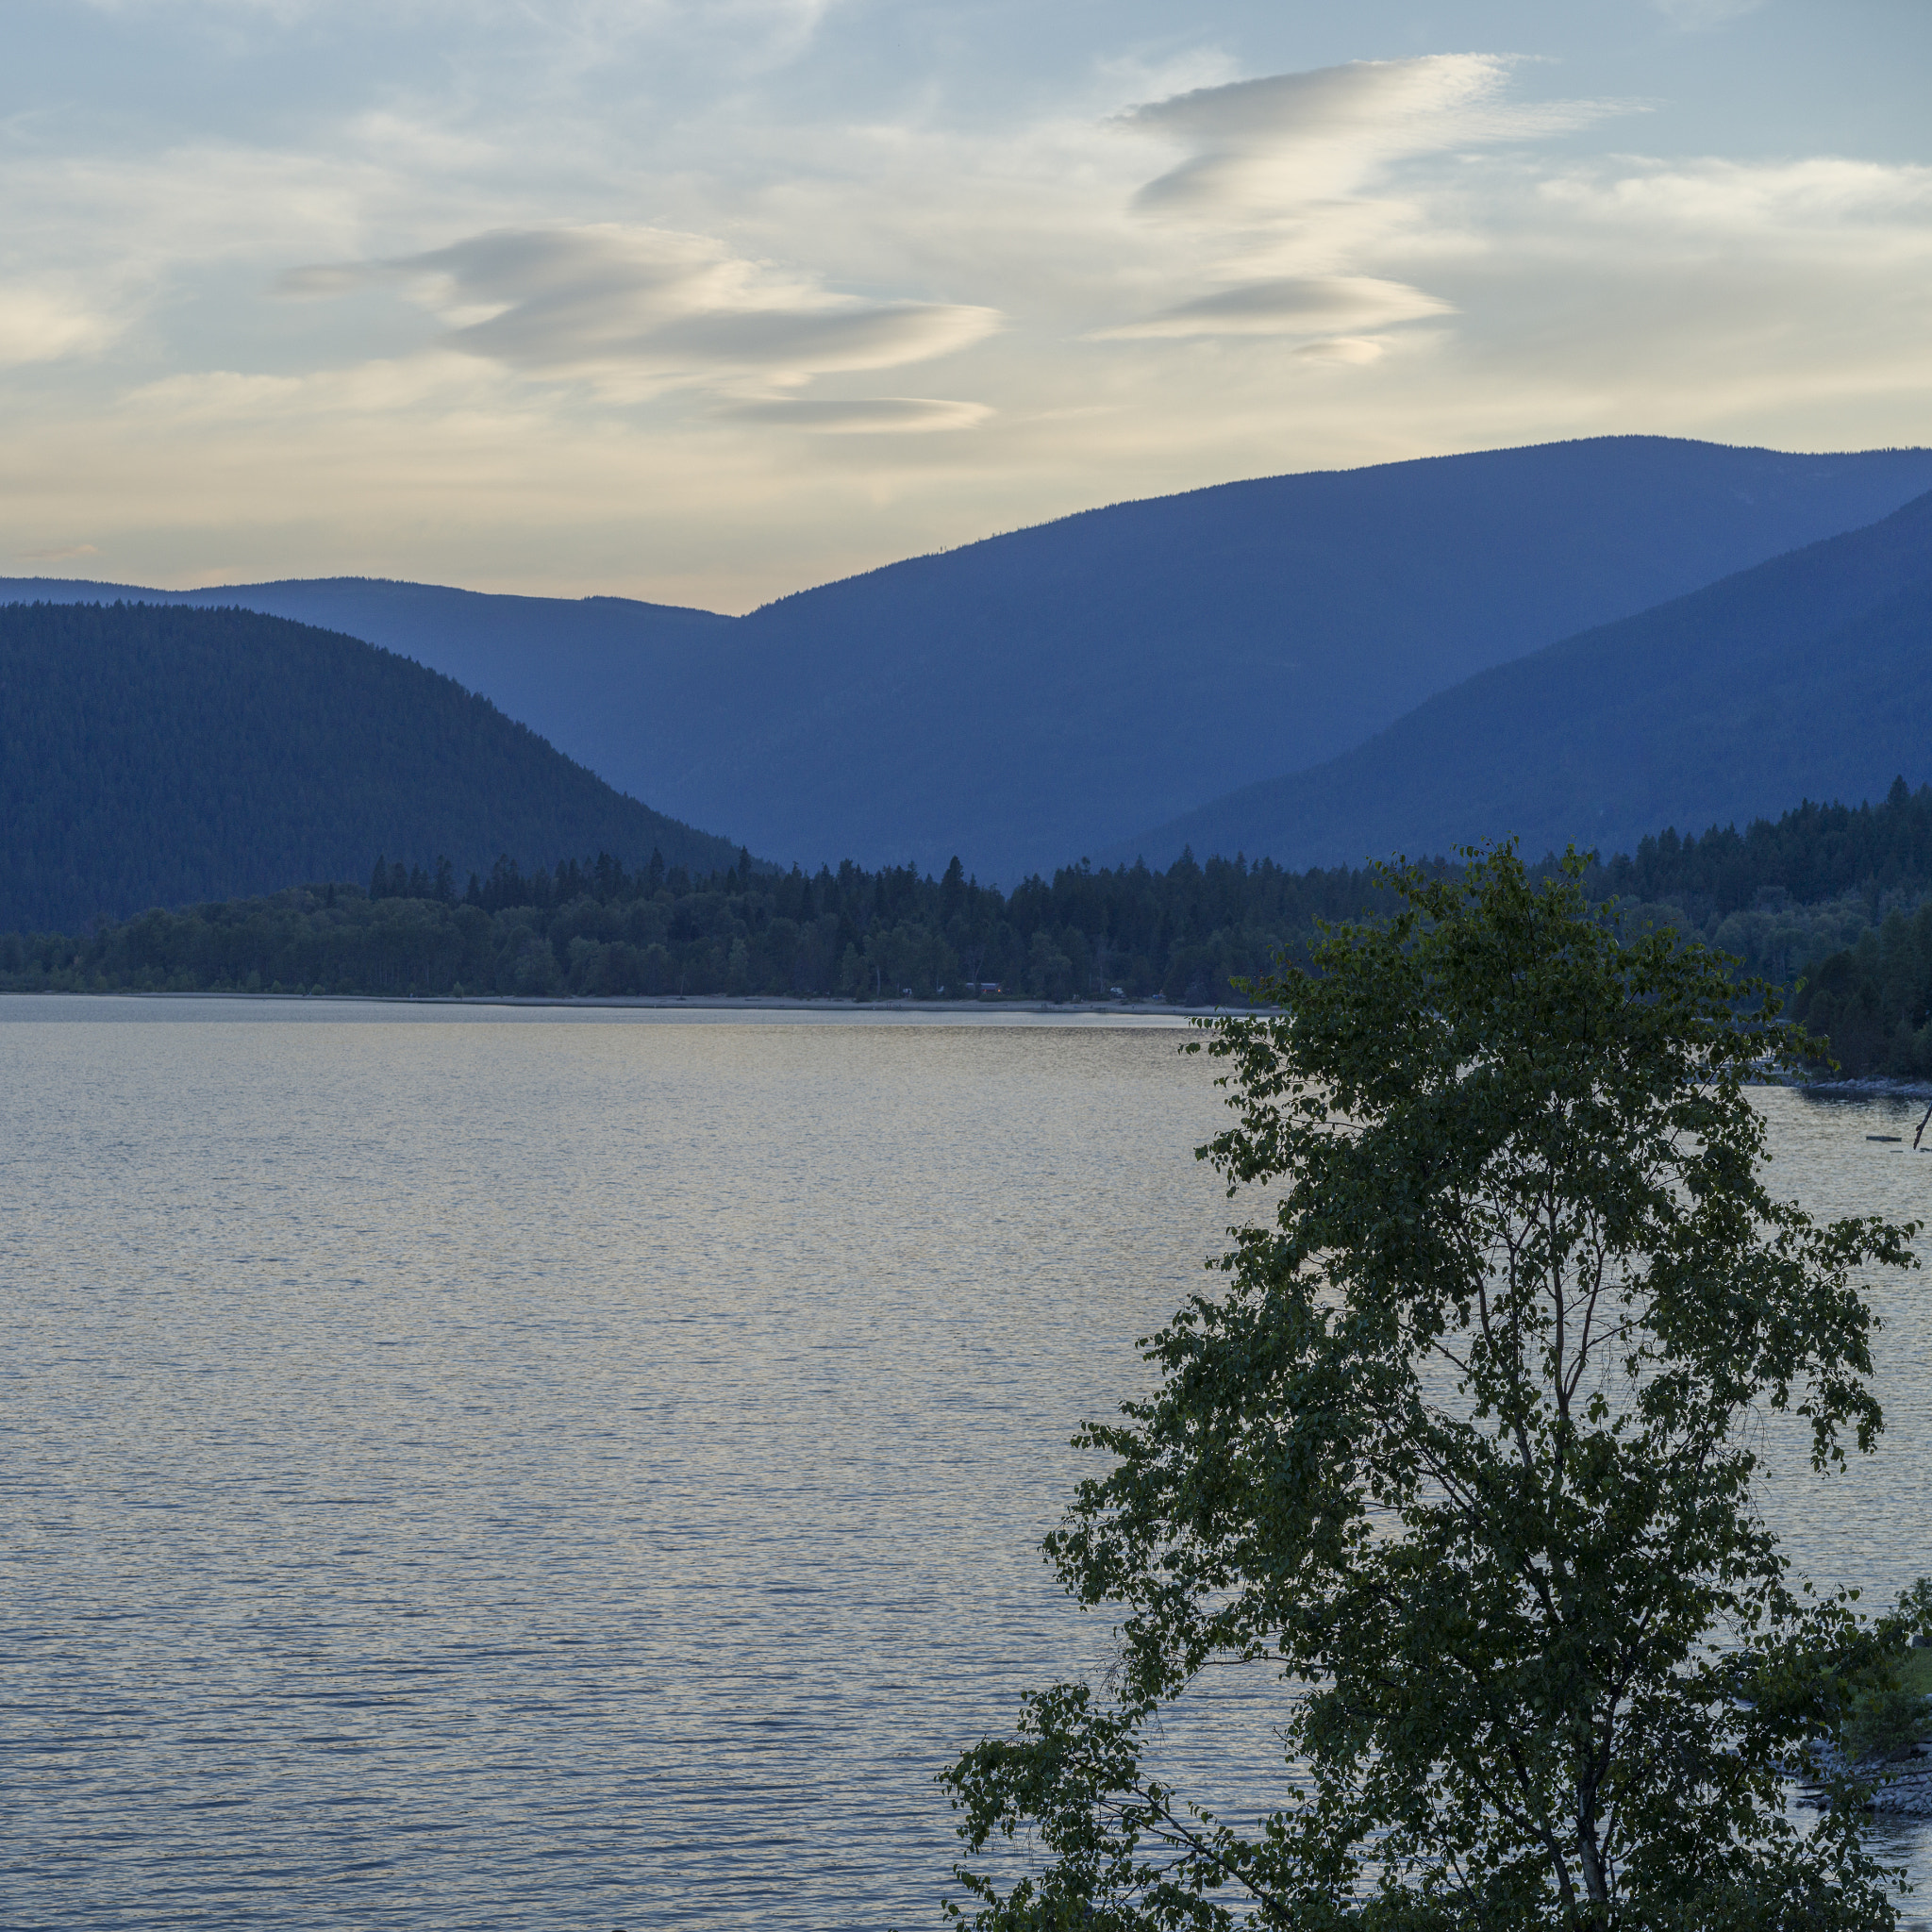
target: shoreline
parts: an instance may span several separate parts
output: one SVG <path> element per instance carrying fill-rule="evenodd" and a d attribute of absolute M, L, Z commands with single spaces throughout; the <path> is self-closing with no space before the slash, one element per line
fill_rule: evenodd
<path fill-rule="evenodd" d="M 0 997 L 113 999 L 168 1002 L 216 1000 L 307 1006 L 330 1004 L 408 1008 L 495 1008 L 575 1010 L 769 1011 L 808 1014 L 891 1014 L 1091 1018 L 1185 1019 L 1266 1015 L 1273 1008 L 1182 1006 L 1157 1000 L 1052 1001 L 1017 999 L 982 1000 L 811 998 L 781 995 L 579 995 L 315 993 L 208 990 L 175 991 L 130 989 L 71 989 L 0 990 Z"/>
<path fill-rule="evenodd" d="M 1864 1099 L 1894 1097 L 1932 1103 L 1932 1079 L 1911 1079 L 1884 1075 L 1865 1075 L 1854 1077 L 1787 1083 L 1802 1092 L 1825 1099 Z"/>

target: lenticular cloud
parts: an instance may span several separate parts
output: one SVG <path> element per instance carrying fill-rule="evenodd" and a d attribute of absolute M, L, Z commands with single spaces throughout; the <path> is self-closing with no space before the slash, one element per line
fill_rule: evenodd
<path fill-rule="evenodd" d="M 534 375 L 636 377 L 662 385 L 687 384 L 750 395 L 795 387 L 820 375 L 891 368 L 950 353 L 982 339 L 1000 325 L 996 309 L 964 305 L 864 301 L 831 293 L 802 278 L 737 256 L 710 238 L 672 231 L 609 225 L 590 228 L 491 231 L 435 251 L 374 263 L 299 270 L 283 280 L 283 292 L 299 296 L 330 295 L 380 276 L 411 280 L 446 322 L 445 346 Z"/>
<path fill-rule="evenodd" d="M 1248 282 L 1173 307 L 1146 318 L 1096 332 L 1103 340 L 1247 334 L 1325 335 L 1337 330 L 1379 328 L 1396 323 L 1453 312 L 1451 304 L 1404 283 L 1362 276 L 1293 276 Z"/>
<path fill-rule="evenodd" d="M 1133 130 L 1182 142 L 1195 152 L 1141 189 L 1136 208 L 1152 215 L 1245 219 L 1326 197 L 1354 193 L 1390 162 L 1458 146 L 1536 138 L 1573 128 L 1627 108 L 1608 102 L 1507 103 L 1499 98 L 1516 62 L 1507 56 L 1466 54 L 1358 62 L 1197 90 L 1131 109 L 1120 124 Z"/>

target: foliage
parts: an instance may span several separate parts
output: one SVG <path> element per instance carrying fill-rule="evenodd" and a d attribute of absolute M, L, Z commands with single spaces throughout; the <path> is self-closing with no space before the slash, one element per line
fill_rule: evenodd
<path fill-rule="evenodd" d="M 1816 904 L 1854 891 L 1869 895 L 1904 891 L 1919 895 L 1932 889 L 1932 785 L 1912 792 L 1900 776 L 1878 806 L 1803 803 L 1774 821 L 1759 818 L 1740 833 L 1735 824 L 1710 827 L 1701 838 L 1670 830 L 1641 840 L 1635 852 L 1589 868 L 1584 882 L 1592 896 L 1674 902 L 1700 920 L 1714 912 L 1720 918 L 1767 903 Z"/>
<path fill-rule="evenodd" d="M 1805 803 L 1774 821 L 1756 820 L 1745 829 L 1713 826 L 1699 839 L 1667 830 L 1585 874 L 1585 886 L 1593 899 L 1618 895 L 1625 924 L 1668 924 L 1738 958 L 1745 970 L 1791 989 L 1790 1011 L 1846 1074 L 1932 1078 L 1932 786 L 1913 792 L 1898 778 L 1881 803 L 1851 807 Z"/>
<path fill-rule="evenodd" d="M 1909 916 L 1894 909 L 1879 926 L 1864 929 L 1854 945 L 1826 958 L 1797 987 L 1791 1005 L 1807 1030 L 1828 1040 L 1831 1056 L 1846 1074 L 1924 1078 L 1932 1075 L 1932 903 Z"/>
<path fill-rule="evenodd" d="M 1365 872 L 1287 874 L 1273 865 L 1185 858 L 1168 870 L 1069 868 L 1005 893 L 967 878 L 957 860 L 938 881 L 909 867 L 770 874 L 748 858 L 697 878 L 656 854 L 634 873 L 608 854 L 526 874 L 507 857 L 459 892 L 450 861 L 376 863 L 368 889 L 331 885 L 141 917 L 82 936 L 0 937 L 0 986 L 16 990 L 308 990 L 384 994 L 637 995 L 744 993 L 816 996 L 1006 994 L 1053 1000 L 1108 998 L 1112 991 L 1192 1004 L 1240 999 L 1234 986 L 1285 948 L 1299 953 L 1316 918 L 1361 911 L 1377 901 L 1377 883 Z"/>
<path fill-rule="evenodd" d="M 507 850 L 528 863 L 558 851 L 609 849 L 644 857 L 656 844 L 675 863 L 710 870 L 730 865 L 735 848 L 628 799 L 453 680 L 354 639 L 249 611 L 137 605 L 0 607 L 0 931 L 79 925 L 144 908 L 278 890 L 299 880 L 358 875 L 376 849 L 446 850 L 465 871 Z"/>
<path fill-rule="evenodd" d="M 1852 1807 L 1833 1807 L 1807 1837 L 1785 1820 L 1784 1768 L 1840 1723 L 1840 1682 L 1904 1641 L 1897 1618 L 1874 1629 L 1842 1598 L 1816 1604 L 1795 1588 L 1756 1506 L 1745 1421 L 1767 1407 L 1803 1419 L 1820 1470 L 1871 1446 L 1880 1425 L 1857 1269 L 1908 1264 L 1910 1228 L 1865 1218 L 1820 1224 L 1763 1190 L 1764 1124 L 1740 1090 L 1763 1058 L 1790 1054 L 1774 995 L 1737 987 L 1709 951 L 1662 929 L 1628 937 L 1582 893 L 1574 857 L 1539 885 L 1507 850 L 1479 855 L 1457 880 L 1393 871 L 1394 918 L 1324 932 L 1307 972 L 1287 967 L 1258 989 L 1279 1011 L 1213 1024 L 1238 1122 L 1203 1149 L 1229 1184 L 1276 1200 L 1273 1214 L 1234 1228 L 1224 1293 L 1196 1296 L 1147 1346 L 1159 1389 L 1075 1440 L 1113 1457 L 1111 1472 L 1083 1483 L 1048 1555 L 1082 1605 L 1122 1607 L 1114 1694 L 1064 1683 L 1028 1699 L 1016 1737 L 980 1743 L 945 1773 L 971 1853 L 1026 1830 L 1045 1857 L 1004 1892 L 989 1871 L 961 1864 L 983 1932 L 1023 1927 L 1624 1928 L 1677 1932 L 1890 1926 L 1893 1915 Z M 1241 1831 L 1148 1768 L 1161 1713 L 1215 1669 L 1276 1683 L 1287 1765 L 1277 1809 Z M 1741 1701 L 1720 1644 L 1749 1652 L 1754 1693 Z"/>
<path fill-rule="evenodd" d="M 1895 1682 L 1874 1688 L 1858 1699 L 1848 1715 L 1842 1731 L 1847 1753 L 1857 1760 L 1885 1762 L 1910 1757 L 1932 1729 L 1924 1697 Z"/>
<path fill-rule="evenodd" d="M 1855 1765 L 1880 1766 L 1915 1757 L 1917 1747 L 1932 1734 L 1932 1650 L 1911 1647 L 1909 1640 L 1932 1620 L 1932 1579 L 1923 1578 L 1902 1597 L 1894 1614 L 1881 1625 L 1885 1640 L 1860 1666 L 1840 1675 L 1835 1696 L 1841 1713 L 1839 1740 L 1843 1756 Z"/>

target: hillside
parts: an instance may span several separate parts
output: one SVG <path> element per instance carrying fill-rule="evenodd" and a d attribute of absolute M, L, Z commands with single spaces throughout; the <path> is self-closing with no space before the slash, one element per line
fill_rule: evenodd
<path fill-rule="evenodd" d="M 1122 844 L 1118 853 L 1160 862 L 1181 850 L 1264 853 L 1287 865 L 1333 864 L 1391 850 L 1436 851 L 1474 839 L 1515 835 L 1532 854 L 1573 841 L 1611 852 L 1663 824 L 1714 824 L 1773 812 L 1790 799 L 1877 797 L 1897 774 L 1915 783 L 1932 774 L 1932 493 L 1866 529 L 1815 544 L 1615 625 L 1597 628 L 1441 692 L 1363 745 L 1312 769 L 1239 791 Z"/>
<path fill-rule="evenodd" d="M 778 873 L 741 863 L 709 873 L 571 858 L 531 877 L 506 864 L 464 890 L 397 864 L 374 867 L 369 882 L 151 911 L 78 935 L 0 933 L 0 991 L 321 991 L 387 995 L 639 996 L 733 994 L 1104 1001 L 1115 997 L 1242 1004 L 1241 981 L 1269 973 L 1282 952 L 1305 964 L 1313 924 L 1390 910 L 1387 892 L 1366 868 L 1289 872 L 1267 861 L 1182 858 L 1167 869 L 1064 867 L 1007 892 L 967 881 L 956 867 L 938 879 L 902 868 Z M 1828 1033 L 1848 1072 L 1932 1070 L 1932 791 L 1896 782 L 1878 803 L 1797 806 L 1778 818 L 1686 835 L 1668 829 L 1584 874 L 1591 897 L 1615 900 L 1627 930 L 1665 922 L 1736 957 L 1742 971 L 1795 989 L 1798 1011 Z"/>
<path fill-rule="evenodd" d="M 179 592 L 62 580 L 0 579 L 0 600 L 97 601 L 105 594 L 153 603 L 252 609 L 362 639 L 450 676 L 625 792 L 656 798 L 646 760 L 637 756 L 641 719 L 658 719 L 664 668 L 702 653 L 733 620 L 708 612 L 608 597 L 566 600 L 481 593 L 437 586 L 350 577 L 289 581 Z"/>
<path fill-rule="evenodd" d="M 736 621 L 626 601 L 507 598 L 364 580 L 284 583 L 187 593 L 339 626 L 459 677 L 615 783 L 694 823 L 730 824 L 757 849 L 785 858 L 942 866 L 956 851 L 980 875 L 1006 879 L 1104 849 L 1230 790 L 1332 758 L 1461 679 L 1819 539 L 1868 524 L 1932 485 L 1932 450 L 1804 457 L 1656 438 L 1615 438 L 1249 481 L 1095 510 L 808 591 Z M 27 594 L 98 596 L 99 587 L 46 584 Z"/>
<path fill-rule="evenodd" d="M 668 863 L 710 869 L 730 863 L 737 849 L 626 798 L 454 681 L 363 641 L 253 612 L 130 606 L 0 607 L 0 930 L 67 928 L 160 906 L 275 890 L 301 880 L 365 878 L 375 853 L 425 862 L 446 854 L 461 876 L 507 853 L 527 866 L 604 849 L 636 864 L 659 848 Z"/>

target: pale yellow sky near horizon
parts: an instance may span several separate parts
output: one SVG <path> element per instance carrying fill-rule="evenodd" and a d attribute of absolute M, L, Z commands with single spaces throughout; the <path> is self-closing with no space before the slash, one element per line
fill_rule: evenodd
<path fill-rule="evenodd" d="M 1829 10 L 1775 0 L 1609 0 L 1573 6 L 1286 7 L 988 0 L 17 0 L 0 123 L 1 572 L 165 586 L 360 574 L 560 595 L 608 592 L 737 611 L 795 589 L 1099 504 L 1250 476 L 1590 435 L 1649 432 L 1810 450 L 1932 442 L 1932 177 L 1922 114 L 1932 9 L 1850 0 Z"/>

